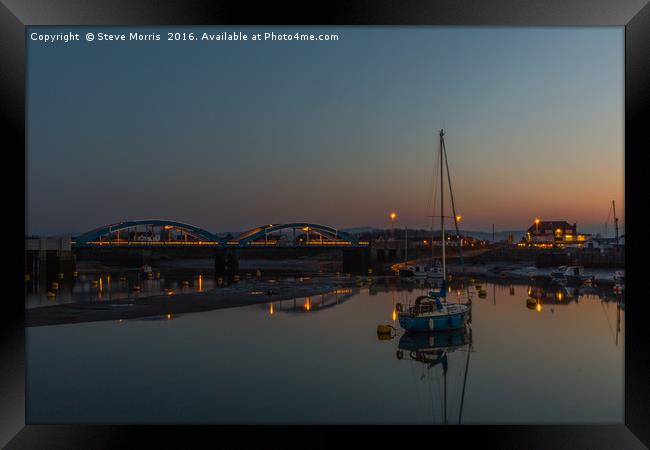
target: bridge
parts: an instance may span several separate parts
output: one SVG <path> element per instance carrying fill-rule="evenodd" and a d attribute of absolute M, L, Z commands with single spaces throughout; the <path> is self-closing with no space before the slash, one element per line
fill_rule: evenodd
<path fill-rule="evenodd" d="M 72 246 L 78 248 L 108 248 L 113 247 L 149 249 L 154 248 L 211 248 L 228 249 L 294 247 L 313 248 L 368 248 L 369 242 L 361 241 L 349 234 L 329 226 L 305 222 L 263 225 L 244 232 L 236 236 L 220 236 L 197 226 L 176 221 L 155 219 L 146 220 L 125 221 L 99 227 L 73 238 Z"/>
<path fill-rule="evenodd" d="M 126 254 L 134 255 L 141 254 L 143 262 L 147 255 L 160 252 L 179 257 L 196 256 L 200 255 L 214 257 L 216 273 L 236 273 L 239 269 L 239 254 L 253 249 L 264 250 L 281 257 L 328 250 L 342 250 L 344 272 L 364 272 L 370 265 L 370 243 L 333 227 L 309 222 L 298 222 L 279 224 L 268 224 L 256 227 L 236 235 L 214 233 L 198 226 L 171 220 L 151 219 L 143 220 L 123 221 L 99 227 L 72 238 L 72 251 L 79 256 L 84 255 L 107 259 Z"/>

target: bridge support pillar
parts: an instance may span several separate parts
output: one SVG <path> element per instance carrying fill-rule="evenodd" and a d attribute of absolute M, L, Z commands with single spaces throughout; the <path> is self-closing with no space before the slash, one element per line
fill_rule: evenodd
<path fill-rule="evenodd" d="M 239 256 L 237 253 L 231 252 L 233 253 L 228 253 L 226 260 L 226 269 L 228 274 L 234 274 L 238 273 L 239 269 Z"/>
<path fill-rule="evenodd" d="M 224 274 L 226 271 L 226 255 L 222 252 L 217 252 L 215 255 L 215 274 L 218 275 Z"/>
<path fill-rule="evenodd" d="M 347 250 L 346 248 L 343 252 L 342 269 L 344 273 L 355 273 L 357 274 L 364 273 L 364 275 L 371 266 L 370 253 L 369 249 L 353 249 Z"/>

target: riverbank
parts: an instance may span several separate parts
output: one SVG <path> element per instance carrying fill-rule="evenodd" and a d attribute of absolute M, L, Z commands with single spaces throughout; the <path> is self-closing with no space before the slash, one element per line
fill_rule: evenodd
<path fill-rule="evenodd" d="M 338 289 L 356 287 L 357 281 L 353 278 L 331 277 L 289 279 L 287 280 L 245 280 L 238 283 L 204 292 L 194 293 L 183 293 L 168 295 L 157 295 L 135 299 L 131 298 L 111 301 L 78 302 L 28 309 L 25 313 L 25 326 L 30 327 L 80 323 L 87 322 L 130 319 L 147 317 L 183 314 L 272 302 L 332 292 Z"/>

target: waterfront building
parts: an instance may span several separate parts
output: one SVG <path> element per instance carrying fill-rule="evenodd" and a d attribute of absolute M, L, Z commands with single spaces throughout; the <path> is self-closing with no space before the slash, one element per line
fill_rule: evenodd
<path fill-rule="evenodd" d="M 524 235 L 520 244 L 524 246 L 547 247 L 564 247 L 568 246 L 581 247 L 591 238 L 591 234 L 581 233 L 578 232 L 576 223 L 571 224 L 566 221 L 547 221 L 535 220 Z"/>

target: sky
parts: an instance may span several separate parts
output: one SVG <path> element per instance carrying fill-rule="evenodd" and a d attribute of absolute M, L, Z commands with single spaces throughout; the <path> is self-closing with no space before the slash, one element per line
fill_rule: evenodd
<path fill-rule="evenodd" d="M 434 168 L 439 147 L 438 129 L 444 128 L 456 210 L 463 218 L 460 228 L 472 230 L 522 230 L 535 219 L 576 221 L 579 231 L 602 232 L 613 199 L 622 229 L 624 225 L 624 31 L 622 27 L 559 28 L 429 27 L 29 27 L 27 46 L 27 233 L 41 235 L 76 233 L 123 220 L 162 218 L 190 223 L 217 232 L 246 230 L 262 224 L 307 221 L 341 228 L 367 226 L 390 228 L 389 212 L 396 211 L 395 227 L 429 228 L 431 222 Z M 182 32 L 307 33 L 337 33 L 339 41 L 187 42 L 166 41 L 166 31 Z M 161 41 L 88 42 L 83 39 L 87 31 L 119 33 L 160 33 Z M 79 32 L 82 41 L 52 44 L 29 40 L 30 32 L 51 33 Z"/>

